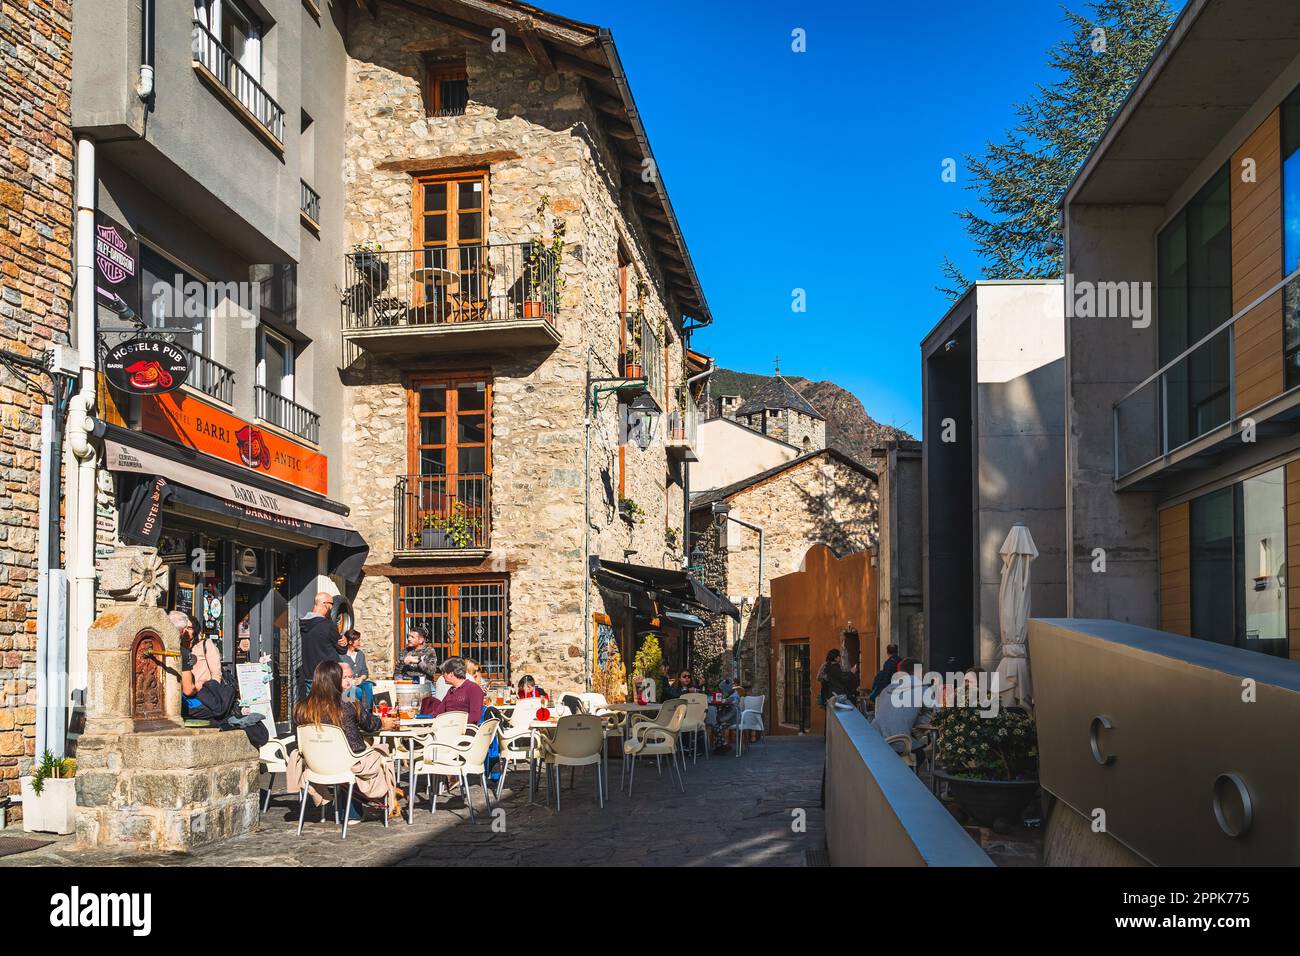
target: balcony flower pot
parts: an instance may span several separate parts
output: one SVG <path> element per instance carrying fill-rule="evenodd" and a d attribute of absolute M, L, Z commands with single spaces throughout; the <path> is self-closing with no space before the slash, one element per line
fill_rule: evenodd
<path fill-rule="evenodd" d="M 58 778 L 45 778 L 40 794 L 36 794 L 31 776 L 21 780 L 23 827 L 26 832 L 43 832 L 65 835 L 74 832 L 76 816 L 76 781 L 74 777 Z"/>
<path fill-rule="evenodd" d="M 643 370 L 639 362 L 630 361 L 625 364 L 625 377 L 631 379 L 638 379 L 643 377 Z"/>
<path fill-rule="evenodd" d="M 357 251 L 352 253 L 353 264 L 359 276 L 372 286 L 378 288 L 386 287 L 389 277 L 389 263 L 376 251 Z"/>
<path fill-rule="evenodd" d="M 935 776 L 947 783 L 949 795 L 979 825 L 993 828 L 996 832 L 1007 832 L 1019 822 L 1021 814 L 1039 791 L 1039 781 L 1035 779 L 1011 780 L 994 780 L 956 776 L 942 770 L 935 770 Z"/>
<path fill-rule="evenodd" d="M 545 311 L 545 303 L 539 299 L 526 299 L 523 304 L 523 313 L 525 318 L 535 319 L 549 317 Z"/>
<path fill-rule="evenodd" d="M 452 536 L 446 529 L 424 528 L 420 534 L 420 550 L 446 550 L 453 548 Z"/>

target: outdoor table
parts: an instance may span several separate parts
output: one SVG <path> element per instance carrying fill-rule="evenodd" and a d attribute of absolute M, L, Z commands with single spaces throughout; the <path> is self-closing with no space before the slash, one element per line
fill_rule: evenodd
<path fill-rule="evenodd" d="M 383 730 L 372 736 L 382 739 L 395 740 L 404 738 L 408 740 L 408 799 L 413 799 L 413 788 L 414 744 L 415 740 L 425 735 L 432 728 L 433 718 L 409 718 L 399 720 L 399 729 Z M 393 759 L 394 755 L 390 754 L 389 759 Z"/>
<path fill-rule="evenodd" d="M 529 805 L 535 805 L 535 786 L 536 760 L 535 753 L 537 737 L 539 733 L 555 729 L 558 725 L 558 717 L 553 717 L 548 720 L 534 720 L 530 722 L 529 751 L 528 757 L 529 767 Z"/>

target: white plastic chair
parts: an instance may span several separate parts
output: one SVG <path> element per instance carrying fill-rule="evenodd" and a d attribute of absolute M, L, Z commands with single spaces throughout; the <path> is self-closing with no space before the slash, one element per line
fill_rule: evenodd
<path fill-rule="evenodd" d="M 634 733 L 638 727 L 644 724 L 650 724 L 661 727 L 667 727 L 672 718 L 674 711 L 686 707 L 686 701 L 681 697 L 662 702 L 657 713 L 652 718 L 642 713 L 632 713 L 628 721 L 628 733 Z"/>
<path fill-rule="evenodd" d="M 765 731 L 763 719 L 763 710 L 766 697 L 762 696 L 746 696 L 742 699 L 741 708 L 736 728 L 737 738 L 737 747 L 736 756 L 739 757 L 743 752 L 744 734 L 746 730 L 757 730 L 760 735 L 760 741 Z"/>
<path fill-rule="evenodd" d="M 681 792 L 685 792 L 682 771 L 678 764 L 677 738 L 685 715 L 685 707 L 676 707 L 671 710 L 667 725 L 663 726 L 649 722 L 641 722 L 633 727 L 630 738 L 624 743 L 624 755 L 632 758 L 630 771 L 628 775 L 628 793 L 631 797 L 637 757 L 654 755 L 658 765 L 662 756 L 669 756 L 672 767 L 677 773 Z"/>
<path fill-rule="evenodd" d="M 288 745 L 296 740 L 292 734 L 281 738 L 272 738 L 258 750 L 262 771 L 269 775 L 265 797 L 262 808 L 263 813 L 267 813 L 274 791 L 273 784 L 276 773 L 284 774 L 287 788 L 288 759 Z M 294 792 L 287 789 L 280 792 L 280 794 L 289 794 Z"/>
<path fill-rule="evenodd" d="M 708 700 L 707 695 L 700 693 L 686 693 L 680 699 L 685 702 L 685 715 L 680 729 L 679 738 L 684 743 L 685 737 L 689 734 L 692 738 L 692 764 L 697 760 L 699 748 L 699 734 L 704 731 L 706 748 L 706 758 L 708 754 L 708 735 L 705 723 L 708 707 Z"/>
<path fill-rule="evenodd" d="M 556 804 L 557 813 L 560 809 L 561 767 L 568 766 L 573 774 L 579 766 L 595 765 L 596 769 L 596 786 L 599 806 L 603 809 L 603 787 L 602 774 L 605 733 L 604 724 L 598 716 L 585 714 L 560 717 L 554 733 L 539 735 L 538 743 L 541 759 L 548 769 L 548 790 L 550 785 L 550 768 L 554 769 Z"/>
<path fill-rule="evenodd" d="M 358 758 L 351 751 L 342 729 L 333 725 L 319 724 L 308 724 L 297 727 L 297 743 L 304 762 L 303 787 L 300 797 L 300 811 L 298 835 L 302 832 L 309 784 L 317 784 L 336 787 L 335 812 L 337 823 L 338 811 L 337 789 L 344 784 L 348 784 L 348 795 L 343 815 L 342 838 L 346 838 L 356 777 L 351 768 Z M 383 822 L 388 826 L 389 804 L 386 796 Z"/>
<path fill-rule="evenodd" d="M 497 731 L 500 744 L 501 767 L 496 796 L 499 801 L 503 789 L 506 775 L 514 764 L 522 763 L 526 768 L 532 752 L 532 744 L 534 733 L 530 726 L 536 717 L 536 713 L 541 705 L 541 700 L 537 698 L 526 698 L 519 700 L 509 718 L 510 727 L 502 727 Z"/>
<path fill-rule="evenodd" d="M 480 724 L 475 735 L 462 737 L 455 741 L 429 737 L 422 739 L 423 753 L 413 767 L 408 819 L 413 822 L 416 787 L 421 776 L 433 777 L 452 777 L 460 780 L 472 822 L 477 822 L 469 786 L 469 774 L 478 775 L 488 810 L 492 808 L 492 796 L 487 784 L 487 755 L 492 741 L 496 735 L 499 722 L 493 718 Z M 430 780 L 431 815 L 436 812 L 436 794 Z"/>

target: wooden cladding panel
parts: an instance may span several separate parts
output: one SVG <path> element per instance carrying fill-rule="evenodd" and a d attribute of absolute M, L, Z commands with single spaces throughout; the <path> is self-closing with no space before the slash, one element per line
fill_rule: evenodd
<path fill-rule="evenodd" d="M 1300 661 L 1300 574 L 1294 573 L 1292 569 L 1300 569 L 1300 462 L 1292 462 L 1286 465 L 1286 514 L 1287 536 L 1287 589 L 1289 658 Z"/>
<path fill-rule="evenodd" d="M 1233 310 L 1239 313 L 1283 278 L 1282 185 L 1280 137 L 1280 112 L 1275 110 L 1235 153 L 1229 170 L 1232 176 L 1231 203 L 1232 234 Z M 1280 394 L 1284 390 L 1283 339 L 1281 296 L 1265 302 L 1237 321 L 1235 332 L 1235 397 L 1237 414 L 1242 414 Z M 1246 182 L 1241 179 L 1247 161 L 1254 162 L 1255 182 Z"/>
<path fill-rule="evenodd" d="M 1191 624 L 1190 504 L 1183 503 L 1160 511 L 1159 516 L 1160 579 L 1160 629 L 1190 637 Z"/>

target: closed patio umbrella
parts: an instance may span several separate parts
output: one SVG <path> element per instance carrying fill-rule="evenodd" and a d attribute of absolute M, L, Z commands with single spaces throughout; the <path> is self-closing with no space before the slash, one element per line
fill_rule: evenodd
<path fill-rule="evenodd" d="M 1003 561 L 999 598 L 999 611 L 1001 640 L 1000 659 L 997 669 L 1002 690 L 1001 700 L 1004 705 L 1018 704 L 1027 707 L 1032 706 L 1032 687 L 1027 651 L 1027 629 L 1030 612 L 1030 564 L 1039 554 L 1028 528 L 1018 523 L 1012 527 L 1000 550 Z"/>

